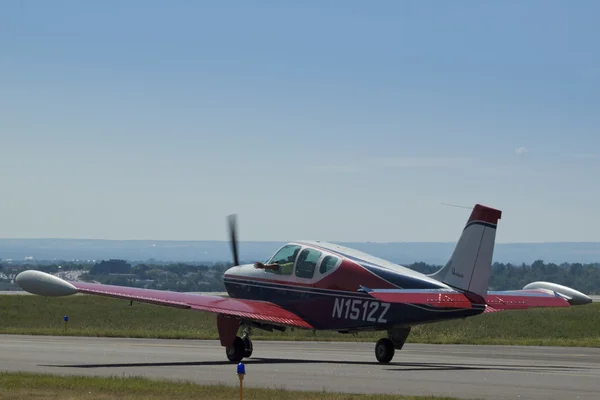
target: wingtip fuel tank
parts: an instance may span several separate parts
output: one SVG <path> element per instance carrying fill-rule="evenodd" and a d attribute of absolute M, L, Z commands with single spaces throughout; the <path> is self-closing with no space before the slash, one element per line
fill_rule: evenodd
<path fill-rule="evenodd" d="M 579 305 L 583 305 L 591 303 L 592 299 L 588 296 L 572 288 L 562 285 L 550 282 L 541 281 L 537 281 L 528 284 L 523 287 L 524 290 L 531 289 L 546 289 L 554 291 L 568 298 L 567 300 L 572 306 Z"/>
<path fill-rule="evenodd" d="M 24 290 L 30 293 L 43 296 L 50 296 L 54 297 L 59 296 L 69 296 L 77 293 L 78 291 L 72 284 L 58 277 L 41 271 L 33 270 L 26 270 L 17 275 L 15 279 L 15 283 Z"/>

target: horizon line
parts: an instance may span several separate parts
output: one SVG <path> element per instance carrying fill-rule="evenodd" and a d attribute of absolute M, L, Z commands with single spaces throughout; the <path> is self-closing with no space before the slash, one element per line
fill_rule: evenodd
<path fill-rule="evenodd" d="M 66 241 L 93 241 L 116 242 L 207 242 L 230 243 L 225 239 L 117 239 L 95 238 L 80 238 L 58 237 L 40 237 L 28 238 L 18 237 L 10 238 L 0 237 L 0 241 L 10 240 L 17 241 L 49 240 Z M 321 242 L 338 243 L 380 244 L 455 244 L 457 241 L 374 241 L 368 240 L 362 241 L 330 240 L 317 240 Z M 600 244 L 600 241 L 564 241 L 540 241 L 518 242 L 496 242 L 495 245 L 510 244 Z M 266 239 L 262 240 L 238 240 L 238 243 L 289 243 L 303 240 L 283 240 Z"/>

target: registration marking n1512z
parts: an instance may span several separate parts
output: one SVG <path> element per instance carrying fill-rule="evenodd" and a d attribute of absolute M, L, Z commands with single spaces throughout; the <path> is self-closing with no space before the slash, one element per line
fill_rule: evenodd
<path fill-rule="evenodd" d="M 332 312 L 332 318 L 341 318 L 355 320 L 360 320 L 368 322 L 387 323 L 385 316 L 391 304 L 377 301 L 347 298 L 337 298 L 336 297 Z"/>

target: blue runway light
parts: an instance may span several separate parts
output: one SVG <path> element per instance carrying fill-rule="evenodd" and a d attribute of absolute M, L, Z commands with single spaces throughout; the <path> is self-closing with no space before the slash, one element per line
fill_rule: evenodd
<path fill-rule="evenodd" d="M 240 386 L 240 400 L 243 400 L 243 382 L 245 375 L 245 366 L 241 361 L 237 366 L 237 375 L 239 380 Z"/>
<path fill-rule="evenodd" d="M 65 321 L 63 322 L 68 322 L 68 317 L 66 314 L 63 319 Z"/>
<path fill-rule="evenodd" d="M 237 374 L 240 375 L 245 375 L 245 366 L 244 364 L 240 362 L 237 367 Z"/>

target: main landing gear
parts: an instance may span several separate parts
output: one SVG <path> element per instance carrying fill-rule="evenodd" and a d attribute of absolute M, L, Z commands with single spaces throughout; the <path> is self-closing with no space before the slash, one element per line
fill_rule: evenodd
<path fill-rule="evenodd" d="M 250 337 L 251 331 L 251 327 L 245 326 L 243 329 L 243 333 L 242 337 L 236 336 L 231 346 L 226 346 L 226 354 L 228 359 L 233 362 L 238 362 L 245 358 L 250 358 L 252 354 L 253 350 L 253 346 Z"/>
<path fill-rule="evenodd" d="M 405 328 L 390 330 L 388 332 L 388 338 L 383 338 L 378 340 L 375 347 L 375 353 L 377 360 L 381 363 L 389 363 L 393 358 L 395 354 L 395 350 L 401 350 L 410 332 L 411 328 Z"/>

